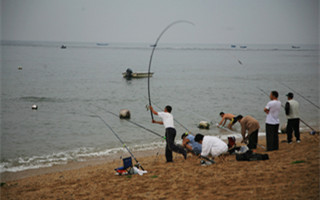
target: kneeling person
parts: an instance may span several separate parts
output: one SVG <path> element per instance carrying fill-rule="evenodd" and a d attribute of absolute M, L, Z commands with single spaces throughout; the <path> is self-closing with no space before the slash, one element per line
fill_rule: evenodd
<path fill-rule="evenodd" d="M 188 150 L 188 152 L 191 152 L 193 154 L 198 155 L 200 154 L 202 149 L 201 144 L 197 142 L 193 139 L 196 137 L 191 134 L 187 132 L 182 134 L 181 139 L 183 140 L 182 142 L 182 146 Z"/>
<path fill-rule="evenodd" d="M 228 148 L 227 144 L 217 137 L 213 136 L 205 136 L 201 134 L 197 134 L 195 137 L 195 141 L 201 144 L 202 146 L 201 156 L 206 157 L 210 155 L 214 158 L 215 157 L 217 157 L 224 153 L 228 152 Z"/>

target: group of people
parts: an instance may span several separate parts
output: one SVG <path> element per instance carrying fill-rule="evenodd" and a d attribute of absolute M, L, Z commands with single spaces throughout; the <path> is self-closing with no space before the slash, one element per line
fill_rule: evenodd
<path fill-rule="evenodd" d="M 170 106 L 166 106 L 163 112 L 157 112 L 150 106 L 152 113 L 159 116 L 163 121 L 158 121 L 152 120 L 153 123 L 163 124 L 166 130 L 165 136 L 166 138 L 166 147 L 165 154 L 167 162 L 172 162 L 173 160 L 172 152 L 181 153 L 187 160 L 187 153 L 190 152 L 195 155 L 198 155 L 204 157 L 212 156 L 213 158 L 225 153 L 228 152 L 228 145 L 223 141 L 217 137 L 213 136 L 205 136 L 201 134 L 193 135 L 190 133 L 183 133 L 181 137 L 182 141 L 182 146 L 175 144 L 174 140 L 176 136 L 176 131 L 174 127 L 174 122 L 172 114 L 171 115 L 172 107 Z M 280 121 L 279 118 L 279 114 L 281 110 L 281 103 L 278 99 L 279 95 L 277 91 L 272 91 L 270 94 L 270 100 L 265 107 L 264 111 L 266 114 L 266 135 L 267 151 L 279 150 L 279 140 L 278 133 Z M 246 143 L 249 149 L 256 149 L 258 142 L 258 134 L 260 127 L 259 122 L 251 116 L 248 115 L 244 117 L 241 115 L 236 116 L 232 114 L 220 112 L 220 115 L 222 119 L 218 125 L 220 127 L 225 125 L 228 120 L 229 120 L 228 128 L 231 129 L 236 122 L 239 122 L 241 126 L 242 143 Z M 287 141 L 290 145 L 292 142 L 292 133 L 295 132 L 296 142 L 301 143 L 300 137 L 299 124 L 300 124 L 299 113 L 299 103 L 293 99 L 294 95 L 291 92 L 286 95 L 288 99 L 285 105 L 285 113 L 288 119 L 286 128 L 287 136 Z"/>

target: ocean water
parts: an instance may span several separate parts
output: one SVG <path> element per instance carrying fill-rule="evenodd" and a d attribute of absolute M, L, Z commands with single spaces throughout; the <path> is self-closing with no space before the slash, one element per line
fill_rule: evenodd
<path fill-rule="evenodd" d="M 96 115 L 104 119 L 127 145 L 132 150 L 152 149 L 164 145 L 162 139 L 148 132 L 110 114 L 106 110 L 118 114 L 121 109 L 130 109 L 132 120 L 164 136 L 164 127 L 151 123 L 150 115 L 145 106 L 148 102 L 147 79 L 126 80 L 120 74 L 130 67 L 134 71 L 147 71 L 151 52 L 150 44 L 110 44 L 106 46 L 99 46 L 94 43 L 64 43 L 68 49 L 60 49 L 62 43 L 42 42 L 2 42 L 1 46 L 2 53 L 1 86 L 1 155 L 0 172 L 8 171 L 12 172 L 67 163 L 71 161 L 83 161 L 89 158 L 109 155 L 118 152 L 126 153 L 121 144 L 109 129 Z M 264 132 L 265 115 L 263 109 L 269 99 L 260 89 L 268 93 L 273 89 L 280 92 L 280 100 L 284 104 L 286 100 L 285 94 L 291 91 L 286 85 L 290 87 L 313 103 L 319 106 L 319 46 L 301 45 L 299 49 L 294 49 L 289 45 L 247 45 L 247 49 L 233 48 L 227 45 L 161 44 L 155 50 L 151 70 L 155 74 L 150 80 L 152 102 L 162 108 L 169 103 L 173 108 L 173 114 L 176 119 L 194 133 L 202 133 L 208 135 L 215 135 L 224 138 L 233 133 L 212 126 L 209 130 L 199 130 L 196 125 L 201 121 L 210 121 L 214 124 L 220 121 L 219 112 L 222 112 L 254 116 L 261 124 L 260 132 Z M 295 98 L 300 102 L 301 118 L 315 129 L 319 130 L 319 109 L 296 94 Z M 185 129 L 176 123 L 177 141 Z M 283 111 L 280 115 L 281 124 L 287 122 Z M 33 104 L 38 105 L 38 110 L 30 109 Z M 239 123 L 235 126 L 236 132 L 240 131 Z M 302 129 L 309 130 L 302 122 Z"/>

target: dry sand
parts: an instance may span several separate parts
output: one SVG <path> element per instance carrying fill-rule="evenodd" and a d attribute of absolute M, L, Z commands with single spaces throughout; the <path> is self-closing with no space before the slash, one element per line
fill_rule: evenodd
<path fill-rule="evenodd" d="M 173 163 L 165 163 L 164 155 L 142 157 L 136 156 L 148 173 L 141 176 L 137 175 L 127 176 L 116 176 L 114 169 L 120 165 L 119 160 L 108 162 L 102 162 L 93 166 L 79 166 L 72 169 L 52 172 L 45 172 L 41 169 L 19 179 L 8 181 L 1 187 L 1 199 L 109 199 L 227 199 L 319 199 L 319 134 L 313 136 L 305 132 L 301 136 L 302 142 L 298 144 L 294 142 L 293 144 L 281 143 L 278 151 L 268 152 L 270 160 L 264 161 L 238 162 L 233 155 L 227 156 L 224 161 L 218 158 L 216 164 L 208 166 L 200 166 L 200 160 L 193 156 L 189 155 L 187 161 L 180 155 L 175 155 Z M 258 148 L 256 153 L 266 153 L 264 149 Z M 286 135 L 280 135 L 280 141 L 285 140 Z M 260 139 L 259 143 L 265 146 L 265 141 Z M 6 176 L 2 175 L 1 183 L 5 181 Z M 304 161 L 301 163 L 293 163 L 296 161 Z"/>

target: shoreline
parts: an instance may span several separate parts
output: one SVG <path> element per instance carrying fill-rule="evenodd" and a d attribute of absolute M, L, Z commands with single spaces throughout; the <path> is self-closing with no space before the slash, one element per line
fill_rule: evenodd
<path fill-rule="evenodd" d="M 35 176 L 43 175 L 52 173 L 61 172 L 80 169 L 82 168 L 95 166 L 113 163 L 117 163 L 118 161 L 120 167 L 122 164 L 122 158 L 128 157 L 132 156 L 125 150 L 124 151 L 104 156 L 94 157 L 88 158 L 84 161 L 70 161 L 65 164 L 59 164 L 48 167 L 42 167 L 33 169 L 29 169 L 15 172 L 4 172 L 0 173 L 0 181 L 2 182 L 13 181 Z M 137 159 L 142 158 L 156 156 L 164 156 L 165 152 L 165 146 L 161 147 L 157 147 L 153 149 L 132 151 L 133 154 Z M 258 136 L 258 144 L 266 147 L 265 132 Z M 241 139 L 240 136 L 236 138 L 236 142 L 238 146 L 245 145 L 240 143 Z M 228 139 L 221 139 L 225 142 L 228 143 Z M 285 134 L 279 133 L 279 139 L 281 135 L 287 135 Z M 180 140 L 176 143 L 180 145 Z M 257 147 L 263 150 L 264 149 L 259 146 Z M 174 153 L 174 157 L 178 155 Z M 231 133 L 230 136 L 234 136 Z M 281 140 L 278 142 L 281 143 Z M 303 133 L 306 134 L 308 133 Z"/>
<path fill-rule="evenodd" d="M 45 167 L 14 172 L 4 172 L 0 173 L 0 181 L 2 182 L 13 181 L 31 177 L 36 176 L 59 172 L 81 169 L 82 168 L 96 166 L 106 164 L 119 162 L 119 166 L 123 165 L 121 157 L 128 157 L 131 155 L 125 151 L 123 152 L 118 152 L 114 154 L 105 156 L 89 158 L 84 161 L 71 161 L 65 164 L 54 165 L 50 167 Z M 135 156 L 139 161 L 139 157 L 147 157 L 152 156 L 157 154 L 164 155 L 164 148 L 158 147 L 152 150 L 144 150 L 132 151 Z"/>
<path fill-rule="evenodd" d="M 164 155 L 157 156 L 155 151 L 143 156 L 137 153 L 136 157 L 148 173 L 143 175 L 116 176 L 113 168 L 123 166 L 119 158 L 107 162 L 104 160 L 100 163 L 94 163 L 88 166 L 84 166 L 67 169 L 63 168 L 54 172 L 50 172 L 4 182 L 1 187 L 1 199 L 8 199 L 206 199 L 231 199 L 235 198 L 240 199 L 319 199 L 319 134 L 301 133 L 301 144 L 295 143 L 290 144 L 280 142 L 287 138 L 284 134 L 279 135 L 279 150 L 268 152 L 258 147 L 256 153 L 269 154 L 269 160 L 261 161 L 236 161 L 235 156 L 231 155 L 215 159 L 216 164 L 208 166 L 201 166 L 198 158 L 189 154 L 186 161 L 182 156 L 174 153 L 174 163 L 166 163 Z M 265 140 L 259 138 L 259 144 L 265 145 Z M 165 149 L 159 150 L 163 153 Z M 237 145 L 240 145 L 238 140 Z"/>
<path fill-rule="evenodd" d="M 116 162 L 118 161 L 120 167 L 122 165 L 122 161 L 121 157 L 127 157 L 131 156 L 124 148 L 123 151 L 103 156 L 93 157 L 89 157 L 85 159 L 87 160 L 81 161 L 70 161 L 64 164 L 58 164 L 48 167 L 42 167 L 13 172 L 8 172 L 8 171 L 0 173 L 0 181 L 2 182 L 18 180 L 25 178 L 52 173 L 72 170 L 81 169 L 81 168 Z M 156 147 L 153 149 L 143 150 L 131 150 L 133 154 L 137 159 L 146 157 L 162 155 L 162 157 L 165 153 L 165 142 L 163 147 Z M 241 137 L 239 133 L 234 134 L 231 130 L 230 135 L 226 135 L 222 138 L 218 137 L 224 141 L 224 142 L 228 143 L 227 136 L 235 136 L 238 145 L 241 145 L 239 141 L 241 141 Z M 260 141 L 265 139 L 265 132 L 258 136 Z M 179 138 L 177 143 L 178 144 L 182 144 Z M 266 144 L 261 144 L 264 146 Z M 173 154 L 176 155 L 178 154 Z"/>

